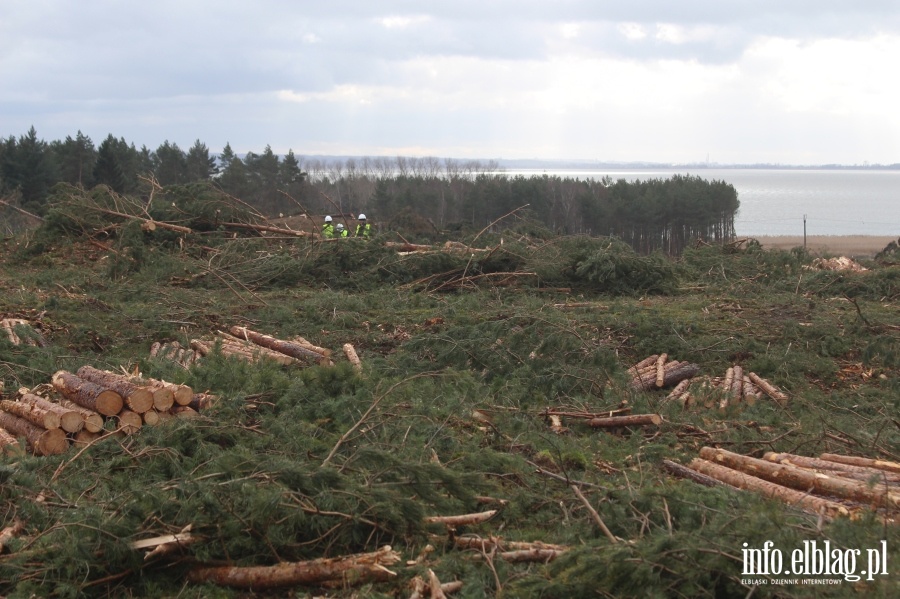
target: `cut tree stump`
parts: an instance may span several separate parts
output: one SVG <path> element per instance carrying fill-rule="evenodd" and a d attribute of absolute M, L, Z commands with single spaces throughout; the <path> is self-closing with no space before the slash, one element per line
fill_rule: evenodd
<path fill-rule="evenodd" d="M 64 453 L 68 448 L 68 440 L 64 431 L 58 428 L 48 430 L 39 427 L 26 420 L 8 412 L 0 411 L 0 426 L 12 435 L 24 437 L 35 454 L 44 456 Z"/>
<path fill-rule="evenodd" d="M 116 392 L 86 380 L 66 371 L 57 371 L 52 378 L 52 383 L 55 389 L 65 397 L 75 403 L 105 416 L 116 416 L 124 405 L 124 399 Z"/>
<path fill-rule="evenodd" d="M 99 369 L 86 365 L 78 369 L 76 375 L 84 379 L 116 392 L 124 399 L 125 404 L 130 410 L 140 414 L 149 410 L 154 406 L 154 399 L 153 390 L 147 386 L 135 384 L 125 375 Z"/>

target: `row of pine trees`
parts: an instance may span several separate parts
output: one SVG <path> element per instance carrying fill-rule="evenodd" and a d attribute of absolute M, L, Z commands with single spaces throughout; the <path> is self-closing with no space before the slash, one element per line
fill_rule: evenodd
<path fill-rule="evenodd" d="M 677 255 L 692 240 L 723 241 L 734 237 L 734 219 L 739 206 L 736 189 L 729 184 L 687 175 L 642 181 L 579 179 L 551 175 L 511 177 L 497 171 L 497 164 L 436 158 L 374 157 L 329 160 L 299 157 L 291 151 L 280 157 L 268 146 L 260 153 L 236 154 L 228 143 L 217 155 L 198 139 L 187 151 L 167 141 L 154 150 L 109 135 L 97 146 L 82 131 L 61 141 L 44 142 L 33 127 L 26 134 L 0 142 L 0 198 L 14 198 L 20 207 L 37 215 L 45 214 L 52 187 L 61 182 L 89 189 L 102 184 L 121 194 L 139 195 L 148 188 L 144 179 L 152 178 L 162 186 L 207 182 L 270 216 L 303 212 L 314 215 L 368 213 L 381 230 L 417 225 L 420 236 L 437 231 L 479 229 L 497 221 L 500 228 L 527 219 L 556 234 L 616 235 L 641 253 L 662 250 Z"/>

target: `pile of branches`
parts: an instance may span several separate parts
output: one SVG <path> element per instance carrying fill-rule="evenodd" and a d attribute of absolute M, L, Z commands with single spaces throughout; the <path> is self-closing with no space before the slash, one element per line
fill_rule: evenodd
<path fill-rule="evenodd" d="M 204 393 L 195 393 L 191 387 L 155 379 L 107 371 L 84 365 L 74 373 L 63 370 L 56 371 L 49 384 L 40 385 L 32 390 L 20 389 L 14 399 L 0 400 L 0 447 L 4 452 L 21 453 L 22 447 L 17 439 L 24 438 L 26 447 L 34 454 L 44 456 L 65 453 L 72 443 L 87 444 L 99 438 L 105 433 L 129 435 L 137 432 L 144 425 L 153 426 L 173 416 L 196 416 L 200 410 L 208 407 L 216 398 Z"/>
<path fill-rule="evenodd" d="M 703 447 L 698 457 L 685 466 L 666 460 L 663 465 L 670 473 L 710 486 L 723 484 L 736 489 L 751 490 L 828 519 L 839 517 L 858 518 L 863 509 L 873 509 L 884 521 L 896 523 L 900 518 L 900 463 L 826 453 L 816 458 L 784 453 L 768 452 L 760 459 L 712 447 Z"/>

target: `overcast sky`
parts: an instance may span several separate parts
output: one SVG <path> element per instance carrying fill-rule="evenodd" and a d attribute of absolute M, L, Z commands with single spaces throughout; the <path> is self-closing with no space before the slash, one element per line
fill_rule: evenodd
<path fill-rule="evenodd" d="M 294 0 L 150 0 L 0 0 L 0 136 L 21 135 L 33 125 L 44 141 L 60 140 L 81 130 L 98 145 L 109 133 L 154 150 L 166 139 L 187 150 L 198 138 L 217 154 L 228 141 L 236 152 L 261 151 L 268 145 L 277 153 L 485 158 L 570 158 L 614 161 L 821 164 L 900 163 L 900 2 L 889 0 L 441 0 Z"/>

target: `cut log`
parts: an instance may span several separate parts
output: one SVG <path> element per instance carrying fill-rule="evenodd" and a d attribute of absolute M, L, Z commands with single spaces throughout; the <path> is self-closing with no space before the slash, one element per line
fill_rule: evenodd
<path fill-rule="evenodd" d="M 84 427 L 84 418 L 80 411 L 65 407 L 38 395 L 26 392 L 20 396 L 19 402 L 23 403 L 32 404 L 41 408 L 54 412 L 59 416 L 60 426 L 64 431 L 71 433 L 76 433 Z"/>
<path fill-rule="evenodd" d="M 126 406 L 131 410 L 139 414 L 147 411 L 153 407 L 154 403 L 153 390 L 146 386 L 135 384 L 125 375 L 99 369 L 86 365 L 78 369 L 76 375 L 84 379 L 116 392 L 123 398 Z"/>
<path fill-rule="evenodd" d="M 86 445 L 101 437 L 103 435 L 99 432 L 91 432 L 86 429 L 83 429 L 77 433 L 73 437 L 73 443 L 77 445 Z"/>
<path fill-rule="evenodd" d="M 156 409 L 152 409 L 140 415 L 142 420 L 143 424 L 149 426 L 156 426 L 160 421 L 159 413 Z"/>
<path fill-rule="evenodd" d="M 68 440 L 63 430 L 59 428 L 51 429 L 43 429 L 22 418 L 7 412 L 0 411 L 0 426 L 12 435 L 25 438 L 29 446 L 35 454 L 44 456 L 64 453 L 68 448 Z"/>
<path fill-rule="evenodd" d="M 187 406 L 196 411 L 200 412 L 209 408 L 218 400 L 217 396 L 206 393 L 195 393 Z"/>
<path fill-rule="evenodd" d="M 274 337 L 253 331 L 244 327 L 234 326 L 230 328 L 229 332 L 236 337 L 247 340 L 255 344 L 289 356 L 301 360 L 310 360 L 321 361 L 327 358 L 319 353 L 302 346 L 296 343 L 279 339 Z"/>
<path fill-rule="evenodd" d="M 163 345 L 159 342 L 155 342 L 151 344 L 149 355 L 152 357 L 156 357 L 160 350 L 162 346 Z"/>
<path fill-rule="evenodd" d="M 190 571 L 187 577 L 190 582 L 199 583 L 210 583 L 235 588 L 260 590 L 289 587 L 300 585 L 314 585 L 332 581 L 342 581 L 346 584 L 364 584 L 372 582 L 380 582 L 392 579 L 396 574 L 387 568 L 401 560 L 400 555 L 392 550 L 390 546 L 386 546 L 375 552 L 299 562 L 284 562 L 271 566 L 245 567 L 201 567 Z"/>
<path fill-rule="evenodd" d="M 808 492 L 812 491 L 825 495 L 854 500 L 859 502 L 893 508 L 900 507 L 900 494 L 880 486 L 871 487 L 862 482 L 834 477 L 782 464 L 778 464 L 710 447 L 703 447 L 700 452 L 701 458 L 738 470 L 781 485 Z"/>
<path fill-rule="evenodd" d="M 353 345 L 349 343 L 345 343 L 342 348 L 344 353 L 348 360 L 353 366 L 354 369 L 358 372 L 362 372 L 362 366 L 361 361 Z"/>
<path fill-rule="evenodd" d="M 754 372 L 749 372 L 748 377 L 754 384 L 771 398 L 783 405 L 788 401 L 788 397 L 774 386 L 764 379 L 760 377 Z"/>
<path fill-rule="evenodd" d="M 691 379 L 684 379 L 677 384 L 669 394 L 666 398 L 666 401 L 680 398 L 687 390 L 691 383 Z"/>
<path fill-rule="evenodd" d="M 25 451 L 23 446 L 21 445 L 16 437 L 5 429 L 0 426 L 0 453 L 11 456 L 19 456 L 24 455 Z"/>
<path fill-rule="evenodd" d="M 179 417 L 190 418 L 196 418 L 201 415 L 195 410 L 188 406 L 176 406 L 171 409 L 170 413 L 174 415 Z"/>
<path fill-rule="evenodd" d="M 729 484 L 716 478 L 707 475 L 688 467 L 670 460 L 664 459 L 662 462 L 663 468 L 672 475 L 681 478 L 688 479 L 699 484 L 710 487 L 722 486 L 735 488 Z"/>
<path fill-rule="evenodd" d="M 636 377 L 640 371 L 646 367 L 655 364 L 659 356 L 660 355 L 654 354 L 637 363 L 629 369 L 629 373 L 631 373 L 633 377 Z"/>
<path fill-rule="evenodd" d="M 484 512 L 451 516 L 441 516 L 425 517 L 424 522 L 428 524 L 435 523 L 443 524 L 449 527 L 461 526 L 461 525 L 482 523 L 487 521 L 494 517 L 499 512 L 496 510 L 490 510 Z"/>
<path fill-rule="evenodd" d="M 742 367 L 736 364 L 733 368 L 733 378 L 731 386 L 728 390 L 734 403 L 740 403 L 742 399 L 742 394 L 744 375 Z"/>
<path fill-rule="evenodd" d="M 588 421 L 589 426 L 597 428 L 608 428 L 624 426 L 646 426 L 650 425 L 657 426 L 662 422 L 662 418 L 656 414 L 636 414 L 634 415 L 629 415 L 598 418 L 594 418 Z"/>
<path fill-rule="evenodd" d="M 301 336 L 296 336 L 291 341 L 305 348 L 320 354 L 325 357 L 330 357 L 332 353 L 331 349 L 324 348 L 313 344 Z"/>
<path fill-rule="evenodd" d="M 5 548 L 5 545 L 11 540 L 21 534 L 24 530 L 24 525 L 21 520 L 15 519 L 10 525 L 3 528 L 0 532 L 0 554 L 2 554 Z"/>
<path fill-rule="evenodd" d="M 895 473 L 900 473 L 900 463 L 882 460 L 828 453 L 822 453 L 819 458 L 825 460 L 839 463 L 872 468 L 880 470 L 884 470 Z"/>
<path fill-rule="evenodd" d="M 57 371 L 52 378 L 52 383 L 55 389 L 65 397 L 75 403 L 105 416 L 116 416 L 125 404 L 123 398 L 116 392 L 86 380 L 66 371 Z"/>
<path fill-rule="evenodd" d="M 122 409 L 116 418 L 117 422 L 116 430 L 126 434 L 133 434 L 140 430 L 143 424 L 141 414 L 127 409 Z"/>
<path fill-rule="evenodd" d="M 61 399 L 59 405 L 65 409 L 74 411 L 80 414 L 83 420 L 83 430 L 93 433 L 99 432 L 103 430 L 104 423 L 103 416 L 94 410 L 84 407 L 66 399 Z"/>
<path fill-rule="evenodd" d="M 7 400 L 0 400 L 0 409 L 24 419 L 41 428 L 46 429 L 53 429 L 60 428 L 60 418 L 59 414 L 53 411 L 42 408 L 32 403 Z"/>
<path fill-rule="evenodd" d="M 211 346 L 205 342 L 198 339 L 193 339 L 189 342 L 192 349 L 193 349 L 202 356 L 205 356 L 212 352 Z"/>
<path fill-rule="evenodd" d="M 835 472 L 847 472 L 870 478 L 877 477 L 890 482 L 900 481 L 900 471 L 896 472 L 865 466 L 837 462 L 820 458 L 816 458 L 784 453 L 767 452 L 762 458 L 766 460 L 781 463 L 787 463 L 802 467 Z"/>
<path fill-rule="evenodd" d="M 675 385 L 683 380 L 694 377 L 700 370 L 698 365 L 690 363 L 673 361 L 667 364 L 665 368 L 663 387 L 669 387 Z M 643 376 L 632 381 L 631 387 L 638 390 L 650 390 L 655 384 L 656 380 L 656 376 Z"/>
<path fill-rule="evenodd" d="M 300 360 L 277 351 L 239 339 L 228 334 L 220 331 L 217 341 L 221 343 L 221 352 L 225 355 L 232 355 L 251 362 L 261 358 L 266 358 L 275 361 L 280 364 L 285 365 L 298 364 Z"/>
<path fill-rule="evenodd" d="M 656 378 L 655 383 L 657 388 L 662 388 L 664 384 L 665 380 L 665 363 L 668 357 L 667 353 L 662 353 L 658 358 L 656 362 Z"/>
<path fill-rule="evenodd" d="M 192 388 L 187 385 L 167 382 L 167 381 L 146 377 L 132 379 L 132 382 L 140 386 L 149 387 L 153 392 L 154 403 L 153 407 L 158 411 L 165 411 L 169 409 L 176 403 L 179 405 L 187 405 L 191 400 L 194 393 Z"/>
<path fill-rule="evenodd" d="M 780 485 L 746 473 L 699 458 L 695 458 L 688 466 L 692 469 L 740 489 L 751 490 L 771 498 L 777 499 L 785 503 L 830 519 L 837 517 L 846 517 L 851 515 L 850 510 L 839 503 Z"/>

